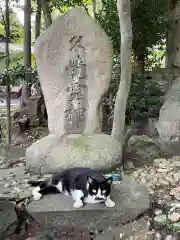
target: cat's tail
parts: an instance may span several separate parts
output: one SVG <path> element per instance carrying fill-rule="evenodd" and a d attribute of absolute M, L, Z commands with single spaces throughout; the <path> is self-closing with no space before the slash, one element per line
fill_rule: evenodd
<path fill-rule="evenodd" d="M 29 184 L 34 187 L 38 186 L 44 181 L 28 181 L 28 185 Z"/>

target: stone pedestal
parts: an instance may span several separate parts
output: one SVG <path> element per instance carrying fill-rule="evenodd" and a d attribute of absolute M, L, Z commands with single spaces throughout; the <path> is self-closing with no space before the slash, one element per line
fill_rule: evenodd
<path fill-rule="evenodd" d="M 32 172 L 37 173 L 53 173 L 59 170 L 63 170 L 67 168 L 76 167 L 85 167 L 94 168 L 100 170 L 111 170 L 111 168 L 120 167 L 121 163 L 121 150 L 120 143 L 114 139 L 110 135 L 102 134 L 87 135 L 77 134 L 71 134 L 61 137 L 56 134 L 51 134 L 34 143 L 27 149 L 26 154 L 26 165 L 28 169 Z"/>
<path fill-rule="evenodd" d="M 83 8 L 78 7 L 71 9 L 65 14 L 58 17 L 47 30 L 43 32 L 37 40 L 35 46 L 36 61 L 41 87 L 46 105 L 48 117 L 49 136 L 38 141 L 28 148 L 26 153 L 27 159 L 27 167 L 32 171 L 46 173 L 53 172 L 70 167 L 89 167 L 101 170 L 109 170 L 116 166 L 120 167 L 121 149 L 121 144 L 108 135 L 101 134 L 102 122 L 102 101 L 108 89 L 112 74 L 113 52 L 113 48 L 112 43 L 103 29 L 91 18 L 87 14 Z"/>

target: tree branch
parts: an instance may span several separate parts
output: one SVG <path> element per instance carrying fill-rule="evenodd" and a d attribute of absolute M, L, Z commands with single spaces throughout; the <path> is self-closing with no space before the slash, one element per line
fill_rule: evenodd
<path fill-rule="evenodd" d="M 4 29 L 6 24 L 5 18 L 2 7 L 0 7 L 0 10 L 2 18 L 2 24 L 4 25 Z"/>

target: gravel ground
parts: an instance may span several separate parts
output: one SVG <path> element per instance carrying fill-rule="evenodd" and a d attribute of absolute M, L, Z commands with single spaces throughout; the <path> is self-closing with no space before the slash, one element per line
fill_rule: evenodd
<path fill-rule="evenodd" d="M 152 200 L 152 205 L 149 212 L 140 217 L 144 220 L 144 225 L 142 227 L 146 229 L 140 233 L 124 232 L 120 228 L 115 232 L 119 231 L 119 239 L 139 239 L 176 240 L 180 240 L 180 157 L 174 157 L 170 159 L 155 159 L 153 165 L 146 165 L 140 168 L 134 169 L 130 171 L 126 171 L 125 173 L 130 175 L 141 184 L 145 184 L 148 188 L 150 196 Z M 31 192 L 32 188 L 27 184 L 28 180 L 44 179 L 50 177 L 52 174 L 38 175 L 33 175 L 27 172 L 25 166 L 26 159 L 22 157 L 17 161 L 12 164 L 10 169 L 6 158 L 1 156 L 0 161 L 0 197 L 17 201 L 31 197 Z M 31 236 L 35 236 L 30 240 L 41 239 L 76 239 L 81 240 L 94 239 L 99 240 L 97 239 L 112 240 L 105 238 L 108 236 L 107 232 L 102 231 L 102 233 L 92 233 L 72 231 L 65 233 L 58 233 L 52 238 L 45 237 L 41 238 L 35 237 L 38 231 L 36 225 L 32 222 L 29 226 L 29 230 L 23 233 L 22 231 L 18 238 L 14 236 L 10 239 L 27 239 Z M 136 225 L 139 219 L 132 224 Z M 115 230 L 111 229 L 111 235 Z"/>

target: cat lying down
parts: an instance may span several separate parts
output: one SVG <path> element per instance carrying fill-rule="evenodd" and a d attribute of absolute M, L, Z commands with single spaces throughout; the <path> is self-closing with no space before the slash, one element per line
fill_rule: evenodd
<path fill-rule="evenodd" d="M 44 181 L 29 181 L 29 185 L 30 184 L 35 187 L 32 192 L 34 200 L 40 200 L 43 195 L 55 193 L 62 193 L 66 195 L 71 195 L 73 199 L 74 203 L 74 208 L 79 208 L 83 207 L 84 203 L 90 203 L 92 204 L 104 202 L 107 207 L 114 207 L 115 203 L 111 200 L 110 195 L 111 191 L 112 177 L 106 178 L 101 174 L 97 171 L 89 168 L 71 168 L 55 174 L 50 178 Z"/>

